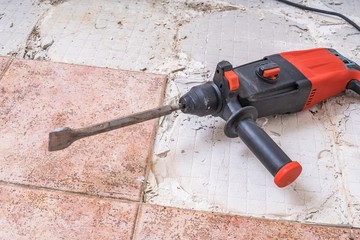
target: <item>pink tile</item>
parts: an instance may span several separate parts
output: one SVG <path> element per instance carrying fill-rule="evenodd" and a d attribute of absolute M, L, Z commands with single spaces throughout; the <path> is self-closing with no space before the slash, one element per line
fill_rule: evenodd
<path fill-rule="evenodd" d="M 5 127 L 0 128 L 0 180 L 5 181 L 86 193 L 135 200 L 139 200 L 146 166 L 152 147 L 156 123 L 156 120 L 150 121 L 78 141 L 65 150 L 54 152 L 47 152 L 48 138 L 48 133 L 56 128 L 67 126 L 76 128 L 108 120 L 161 105 L 166 79 L 164 75 L 159 75 L 92 67 L 47 62 L 16 60 L 15 59 L 1 81 L 2 97 L 0 108 L 0 125 Z"/>
<path fill-rule="evenodd" d="M 349 239 L 354 240 L 360 240 L 360 229 L 359 228 L 357 229 L 351 229 L 352 234 L 352 238 Z"/>
<path fill-rule="evenodd" d="M 296 223 L 275 221 L 233 216 L 208 213 L 196 211 L 170 208 L 152 205 L 144 204 L 141 210 L 136 233 L 136 239 L 309 239 L 313 240 L 320 239 L 350 239 L 351 234 L 350 229 L 342 228 L 307 225 Z"/>
<path fill-rule="evenodd" d="M 137 209 L 137 203 L 126 203 L 115 200 L 101 199 L 71 194 L 63 194 L 63 193 L 29 189 L 8 185 L 0 185 L 0 239 L 7 239 L 11 240 L 20 239 L 83 239 L 131 239 L 135 221 Z"/>

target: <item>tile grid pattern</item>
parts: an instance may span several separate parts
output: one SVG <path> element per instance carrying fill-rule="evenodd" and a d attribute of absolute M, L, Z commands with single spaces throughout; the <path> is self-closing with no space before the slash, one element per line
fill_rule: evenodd
<path fill-rule="evenodd" d="M 153 5 L 158 14 L 153 14 L 145 9 L 150 8 L 151 4 L 143 1 L 125 1 L 121 4 L 116 4 L 114 0 L 110 3 L 98 2 L 93 2 L 89 5 L 88 1 L 79 1 L 74 9 L 70 4 L 63 4 L 54 9 L 52 13 L 58 17 L 50 17 L 40 25 L 44 37 L 49 36 L 55 41 L 47 53 L 53 61 L 68 62 L 79 64 L 91 65 L 132 70 L 138 70 L 151 67 L 147 71 L 160 72 L 157 68 L 167 64 L 165 60 L 167 56 L 171 54 L 171 48 L 167 47 L 167 42 L 170 42 L 174 31 L 174 26 L 167 20 L 168 16 L 164 13 L 160 5 Z M 159 39 L 157 36 L 161 30 L 165 39 Z M 168 24 L 169 26 L 160 30 L 158 25 Z M 153 64 L 148 64 L 150 60 Z"/>
<path fill-rule="evenodd" d="M 172 181 L 195 199 L 188 202 L 179 201 L 175 191 L 169 199 L 167 190 L 152 199 L 152 203 L 186 208 L 196 204 L 198 200 L 212 204 L 215 211 L 250 215 L 299 220 L 308 222 L 352 224 L 359 227 L 359 221 L 357 197 L 360 182 L 352 177 L 348 185 L 337 172 L 342 170 L 346 179 L 353 174 L 349 169 L 347 161 L 355 161 L 357 154 L 356 146 L 360 146 L 357 137 L 352 137 L 353 149 L 348 149 L 346 145 L 339 149 L 335 148 L 334 131 L 329 124 L 329 116 L 341 116 L 348 105 L 340 107 L 335 104 L 340 98 L 334 98 L 325 104 L 334 107 L 337 112 L 332 115 L 326 110 L 312 109 L 318 113 L 305 112 L 288 116 L 278 116 L 276 120 L 269 118 L 264 128 L 288 154 L 303 164 L 304 172 L 295 185 L 284 190 L 275 188 L 271 177 L 239 140 L 227 139 L 222 132 L 222 124 L 211 118 L 181 117 L 175 123 L 172 131 L 160 139 L 174 139 L 174 142 L 161 142 L 157 145 L 167 145 L 167 156 L 155 157 L 154 166 L 159 166 L 155 173 L 165 179 L 159 182 L 160 188 L 169 189 L 168 181 Z M 290 50 L 326 46 L 331 46 L 329 42 L 319 43 L 310 30 L 301 30 L 296 27 L 312 28 L 312 26 L 301 26 L 301 11 L 294 13 L 296 19 L 287 18 L 284 25 L 280 24 L 289 16 L 280 14 L 291 10 L 291 8 L 275 8 L 276 14 L 268 13 L 264 15 L 257 11 L 260 1 L 247 1 L 248 10 L 212 14 L 199 18 L 180 29 L 181 48 L 194 59 L 204 63 L 211 72 L 219 61 L 225 59 L 236 65 L 258 59 L 269 54 Z M 353 56 L 355 61 L 359 60 L 354 50 L 353 55 L 348 49 L 355 49 L 357 43 L 352 42 L 351 36 L 347 41 L 348 45 L 333 46 L 347 56 Z M 351 34 L 355 30 L 348 26 L 341 35 Z M 357 109 L 353 109 L 352 120 L 358 122 Z M 324 21 L 330 18 L 314 15 L 315 20 Z M 349 158 L 340 155 L 351 151 L 353 157 Z M 240 6 L 246 1 L 231 2 Z M 266 3 L 270 10 L 275 3 Z M 338 129 L 339 132 L 346 132 L 346 129 Z M 341 28 L 334 23 L 335 30 Z M 357 167 L 350 169 L 356 173 Z M 337 19 L 330 20 L 336 22 L 342 22 Z M 332 42 L 338 42 L 335 36 Z M 348 194 L 352 195 L 350 199 L 346 198 Z M 336 159 L 337 153 L 341 159 Z"/>
<path fill-rule="evenodd" d="M 100 105 L 111 107 L 111 102 L 115 100 L 120 103 L 126 105 L 121 111 L 125 115 L 127 111 L 135 111 L 149 108 L 148 104 L 161 104 L 166 79 L 163 75 L 129 72 L 91 67 L 45 62 L 19 60 L 8 57 L 0 57 L 0 73 L 3 77 L 0 81 L 1 92 L 3 96 L 0 114 L 0 122 L 8 122 L 6 130 L 1 130 L 0 154 L 0 200 L 1 204 L 0 213 L 0 239 L 22 239 L 22 236 L 39 239 L 46 239 L 50 236 L 55 239 L 65 238 L 78 239 L 110 239 L 116 236 L 129 240 L 133 233 L 142 197 L 149 160 L 155 127 L 155 121 L 150 121 L 147 128 L 142 123 L 135 128 L 131 127 L 124 129 L 117 139 L 124 139 L 131 145 L 117 144 L 108 134 L 106 141 L 115 146 L 122 156 L 96 157 L 99 165 L 92 163 L 91 154 L 86 159 L 78 159 L 73 163 L 77 166 L 75 175 L 71 174 L 72 164 L 66 160 L 76 159 L 76 153 L 62 157 L 67 151 L 42 154 L 44 145 L 41 131 L 55 128 L 41 123 L 41 119 L 36 119 L 40 114 L 49 119 L 53 115 L 48 107 L 55 102 L 63 102 L 58 97 L 56 92 L 61 91 L 66 100 L 81 105 L 81 101 L 91 104 L 86 98 L 92 96 L 98 99 L 103 99 Z M 130 93 L 136 90 L 148 101 L 135 109 L 128 109 L 130 97 L 123 99 L 125 90 Z M 102 88 L 107 88 L 107 95 L 112 101 L 96 95 L 99 89 L 89 76 L 93 76 L 98 82 L 102 82 Z M 92 172 L 85 179 L 81 180 L 88 169 L 82 167 L 81 162 L 91 163 Z M 96 142 L 86 144 L 87 152 L 98 155 L 90 146 L 96 143 L 106 147 L 98 137 Z M 97 178 L 110 180 L 111 192 L 103 187 L 104 182 L 98 183 Z M 63 118 L 57 118 L 50 125 L 64 125 L 67 121 Z M 90 80 L 90 93 L 85 85 L 81 90 L 77 85 Z M 118 164 L 126 164 L 124 169 L 118 169 L 118 173 L 114 177 L 112 172 L 118 168 Z M 47 172 L 43 171 L 37 179 L 37 172 L 45 163 Z M 87 182 L 100 192 L 93 192 L 93 188 L 81 188 Z M 111 89 L 115 90 L 120 99 L 110 97 Z M 135 142 L 141 146 L 140 150 L 132 149 L 131 144 Z M 74 91 L 83 98 L 74 100 L 71 91 Z M 122 78 L 128 81 L 123 90 L 119 91 L 119 86 L 124 85 Z M 16 105 L 8 109 L 12 98 L 16 99 Z M 45 103 L 50 103 L 40 109 L 43 109 L 34 116 L 38 108 Z M 81 79 L 70 84 L 65 82 L 73 78 Z M 83 118 L 87 119 L 86 106 L 82 110 Z M 27 119 L 35 120 L 38 124 L 34 127 Z M 81 149 L 81 144 L 75 143 L 77 149 Z M 63 107 L 50 107 L 59 111 Z M 101 76 L 108 78 L 105 82 L 101 80 Z M 71 113 L 66 113 L 67 116 L 75 114 L 76 110 Z M 96 169 L 103 169 L 107 171 L 96 172 Z M 52 102 L 46 98 L 50 93 Z M 71 104 L 65 103 L 69 111 Z M 34 86 L 43 90 L 34 90 Z M 46 88 L 51 83 L 54 87 Z M 115 163 L 108 162 L 114 158 Z M 70 179 L 71 185 L 65 183 Z M 72 227 L 65 229 L 66 224 Z M 116 83 L 110 80 L 116 78 Z M 92 86 L 97 90 L 91 91 Z M 24 135 L 21 131 L 26 128 Z M 23 152 L 28 154 L 21 157 Z M 28 107 L 25 103 L 32 103 Z M 26 92 L 21 89 L 25 86 Z M 56 168 L 61 168 L 60 173 Z M 66 184 L 61 187 L 61 182 Z M 114 105 L 112 109 L 118 109 Z M 14 142 L 14 136 L 18 139 Z M 27 149 L 30 143 L 31 149 Z"/>
<path fill-rule="evenodd" d="M 12 52 L 16 52 L 19 48 L 25 44 L 27 38 L 42 12 L 42 9 L 37 7 L 35 1 L 27 0 L 23 1 L 9 0 L 0 1 L 0 55 L 6 55 Z"/>

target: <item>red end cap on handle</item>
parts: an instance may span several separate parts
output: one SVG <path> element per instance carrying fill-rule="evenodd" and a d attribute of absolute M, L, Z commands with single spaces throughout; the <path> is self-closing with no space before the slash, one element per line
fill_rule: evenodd
<path fill-rule="evenodd" d="M 293 161 L 286 164 L 277 172 L 275 176 L 274 181 L 277 186 L 281 188 L 287 186 L 297 179 L 297 177 L 301 174 L 302 170 L 302 166 L 297 162 L 295 161 Z"/>

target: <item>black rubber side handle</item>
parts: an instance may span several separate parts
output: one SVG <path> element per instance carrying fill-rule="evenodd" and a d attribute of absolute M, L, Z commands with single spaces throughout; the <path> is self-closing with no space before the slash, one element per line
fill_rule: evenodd
<path fill-rule="evenodd" d="M 279 187 L 284 187 L 292 183 L 300 174 L 302 170 L 301 165 L 297 162 L 291 160 L 284 152 L 271 138 L 263 129 L 258 126 L 254 120 L 250 118 L 246 118 L 239 121 L 236 128 L 238 135 L 242 140 L 261 162 L 274 177 L 275 184 Z"/>
<path fill-rule="evenodd" d="M 348 83 L 347 88 L 348 89 L 349 89 L 357 93 L 358 94 L 360 94 L 360 81 L 356 80 L 352 80 Z"/>

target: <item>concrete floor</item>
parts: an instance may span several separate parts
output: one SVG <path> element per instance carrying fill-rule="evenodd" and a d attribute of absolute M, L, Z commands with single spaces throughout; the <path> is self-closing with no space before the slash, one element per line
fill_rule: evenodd
<path fill-rule="evenodd" d="M 164 103 L 173 103 L 194 85 L 210 80 L 217 62 L 226 58 L 236 66 L 277 52 L 316 47 L 332 47 L 360 64 L 360 41 L 358 32 L 340 19 L 306 12 L 271 1 L 249 1 L 241 0 L 212 2 L 208 1 L 105 1 L 35 1 L 27 0 L 21 1 L 1 0 L 0 5 L 0 55 L 11 55 L 17 58 L 31 59 L 166 74 L 168 79 Z M 297 114 L 259 119 L 259 123 L 282 148 L 294 159 L 298 160 L 304 167 L 303 173 L 296 183 L 285 189 L 279 189 L 274 186 L 272 178 L 258 161 L 246 148 L 239 139 L 227 139 L 223 133 L 223 121 L 211 117 L 199 118 L 176 113 L 161 119 L 155 141 L 154 152 L 144 195 L 145 202 L 159 205 L 284 220 L 293 220 L 301 222 L 360 227 L 360 182 L 357 177 L 359 173 L 360 141 L 355 131 L 359 127 L 360 115 L 358 96 L 348 92 L 308 111 Z M 307 2 L 310 6 L 339 11 L 347 15 L 356 22 L 360 22 L 358 14 L 360 7 L 355 0 L 341 1 L 318 0 Z"/>

